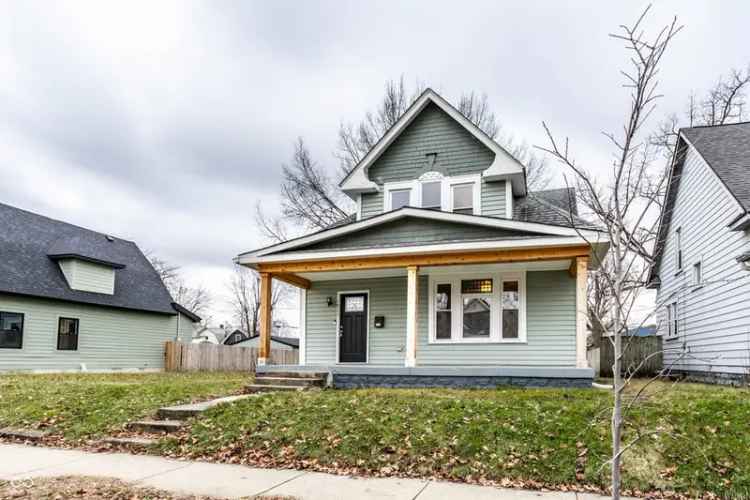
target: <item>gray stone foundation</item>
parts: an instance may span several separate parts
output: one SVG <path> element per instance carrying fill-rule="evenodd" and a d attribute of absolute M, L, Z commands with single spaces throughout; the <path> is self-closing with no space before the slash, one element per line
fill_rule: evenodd
<path fill-rule="evenodd" d="M 549 387 L 566 388 L 591 388 L 593 379 L 587 378 L 528 377 L 504 376 L 466 376 L 458 375 L 436 376 L 408 375 L 384 375 L 341 373 L 333 372 L 333 388 L 350 389 L 374 387 L 391 388 L 493 388 L 500 386 L 515 386 L 535 388 Z"/>
<path fill-rule="evenodd" d="M 682 379 L 688 382 L 694 382 L 719 385 L 726 385 L 738 387 L 743 387 L 750 386 L 750 375 L 746 374 L 727 373 L 719 372 L 685 371 L 677 371 L 673 370 L 670 374 L 671 377 Z"/>

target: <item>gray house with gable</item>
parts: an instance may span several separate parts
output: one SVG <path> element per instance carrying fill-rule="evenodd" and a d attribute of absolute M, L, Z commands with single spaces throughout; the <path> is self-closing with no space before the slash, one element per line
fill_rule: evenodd
<path fill-rule="evenodd" d="M 657 289 L 659 333 L 664 337 L 664 365 L 676 373 L 684 374 L 693 379 L 733 383 L 745 381 L 750 377 L 750 271 L 750 137 L 750 122 L 727 125 L 681 129 L 672 165 L 666 200 L 661 218 L 655 264 L 651 269 L 650 286 Z"/>
<path fill-rule="evenodd" d="M 103 234 L 0 203 L 0 347 L 0 371 L 158 370 L 163 368 L 165 340 L 190 341 L 195 323 L 201 318 L 174 302 L 155 270 L 134 242 Z"/>
<path fill-rule="evenodd" d="M 339 185 L 357 204 L 356 216 L 333 227 L 308 235 L 237 255 L 236 263 L 256 269 L 261 275 L 261 332 L 259 372 L 310 370 L 330 372 L 335 386 L 426 386 L 435 385 L 490 386 L 502 384 L 590 386 L 593 374 L 586 361 L 586 277 L 595 262 L 591 252 L 604 253 L 608 246 L 606 235 L 578 218 L 574 192 L 565 189 L 528 193 L 524 166 L 435 92 L 428 88 Z M 271 332 L 270 290 L 273 278 L 298 286 L 301 294 L 300 367 L 267 366 Z"/>

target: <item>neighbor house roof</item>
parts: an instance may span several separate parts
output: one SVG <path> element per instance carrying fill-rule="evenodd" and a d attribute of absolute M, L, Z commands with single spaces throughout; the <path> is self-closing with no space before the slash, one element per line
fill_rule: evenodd
<path fill-rule="evenodd" d="M 582 229 L 600 229 L 596 225 L 578 216 L 575 188 L 560 188 L 531 192 L 525 197 L 517 198 L 514 203 L 513 218 L 520 221 L 561 226 L 574 227 Z"/>
<path fill-rule="evenodd" d="M 194 322 L 200 322 L 202 318 L 193 312 L 176 302 L 172 302 L 172 306 L 174 310 L 182 314 Z"/>
<path fill-rule="evenodd" d="M 284 337 L 271 335 L 271 340 L 283 344 L 287 345 L 294 348 L 299 348 L 299 338 L 291 337 Z M 246 338 L 232 345 L 240 344 L 259 337 L 259 333 L 254 335 Z"/>
<path fill-rule="evenodd" d="M 682 129 L 682 133 L 697 150 L 715 173 L 746 211 L 750 210 L 750 122 L 743 123 L 704 127 L 695 127 Z"/>
<path fill-rule="evenodd" d="M 672 161 L 668 187 L 659 225 L 654 262 L 650 270 L 649 287 L 659 287 L 658 272 L 679 186 L 688 146 L 692 145 L 726 189 L 736 201 L 743 213 L 734 220 L 747 218 L 747 214 L 750 210 L 750 122 L 743 123 L 685 128 L 680 130 Z"/>
<path fill-rule="evenodd" d="M 83 228 L 0 203 L 0 292 L 121 308 L 171 314 L 175 314 L 172 298 L 154 269 L 135 243 Z M 64 257 L 73 257 L 96 262 L 115 268 L 115 289 L 112 295 L 71 289 L 56 260 Z"/>

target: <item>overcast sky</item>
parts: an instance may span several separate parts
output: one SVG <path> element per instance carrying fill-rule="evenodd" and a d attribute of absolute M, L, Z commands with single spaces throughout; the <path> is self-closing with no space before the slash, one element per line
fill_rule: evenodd
<path fill-rule="evenodd" d="M 182 268 L 188 282 L 205 284 L 216 296 L 212 315 L 217 323 L 229 318 L 223 303 L 233 255 L 265 243 L 253 224 L 253 209 L 258 200 L 271 210 L 277 209 L 281 164 L 290 157 L 294 140 L 302 135 L 318 161 L 333 170 L 338 166 L 332 154 L 340 121 L 355 121 L 378 102 L 385 81 L 403 74 L 409 82 L 419 79 L 454 102 L 463 91 L 485 92 L 505 131 L 532 144 L 544 144 L 541 120 L 570 137 L 579 162 L 594 169 L 611 160 L 608 145 L 600 132 L 619 129 L 628 101 L 618 72 L 628 58 L 620 43 L 607 37 L 619 24 L 632 22 L 646 4 L 635 2 L 426 1 L 422 2 L 182 2 L 0 2 L 0 201 L 134 241 Z M 750 1 L 655 2 L 647 27 L 663 26 L 676 14 L 685 27 L 667 54 L 661 75 L 662 100 L 657 115 L 681 110 L 690 91 L 703 91 L 724 72 L 749 65 L 748 28 Z"/>

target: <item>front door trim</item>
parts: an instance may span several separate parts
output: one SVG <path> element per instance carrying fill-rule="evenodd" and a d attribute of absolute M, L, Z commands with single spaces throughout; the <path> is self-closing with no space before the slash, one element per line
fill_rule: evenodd
<path fill-rule="evenodd" d="M 369 341 L 370 309 L 370 291 L 369 290 L 350 290 L 337 292 L 337 305 L 335 327 L 334 334 L 336 349 L 336 364 L 349 365 L 360 365 L 369 363 Z M 366 336 L 365 346 L 366 344 L 365 362 L 340 362 L 340 344 L 339 331 L 342 308 L 342 295 L 355 295 L 357 294 L 366 295 L 366 326 L 365 330 Z"/>

